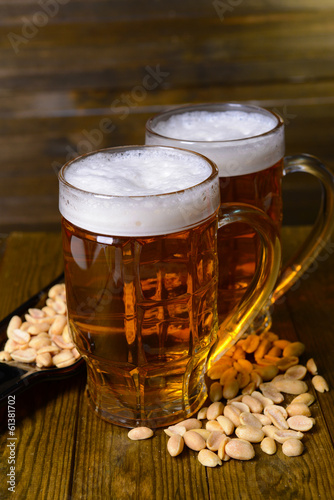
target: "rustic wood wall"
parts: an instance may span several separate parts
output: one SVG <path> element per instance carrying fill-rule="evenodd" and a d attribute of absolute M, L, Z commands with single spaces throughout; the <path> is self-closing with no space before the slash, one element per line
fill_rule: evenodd
<path fill-rule="evenodd" d="M 334 0 L 142 0 L 0 0 L 0 233 L 18 229 L 59 229 L 59 218 L 57 204 L 57 169 L 69 158 L 85 151 L 115 145 L 144 143 L 144 123 L 152 114 L 173 104 L 230 100 L 255 103 L 280 112 L 287 120 L 287 153 L 307 152 L 318 155 L 334 169 Z M 304 217 L 313 203 L 313 183 L 298 179 L 299 196 L 292 181 L 287 182 L 287 218 L 294 223 L 293 205 L 295 197 Z"/>

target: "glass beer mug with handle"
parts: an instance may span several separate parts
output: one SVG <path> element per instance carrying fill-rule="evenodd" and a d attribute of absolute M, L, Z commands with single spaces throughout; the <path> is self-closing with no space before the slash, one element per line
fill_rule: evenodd
<path fill-rule="evenodd" d="M 228 227 L 241 222 L 250 225 L 259 234 L 261 249 L 257 272 L 247 292 L 236 309 L 225 316 L 218 339 L 217 292 L 217 241 L 218 213 L 220 205 L 218 171 L 214 163 L 197 153 L 169 147 L 151 146 L 129 146 L 103 150 L 82 156 L 64 165 L 59 174 L 59 206 L 62 217 L 62 233 L 69 327 L 76 345 L 87 364 L 89 402 L 98 415 L 111 422 L 125 426 L 147 425 L 155 427 L 176 423 L 197 411 L 207 397 L 204 376 L 208 365 L 237 340 L 269 297 L 278 275 L 280 263 L 280 244 L 275 228 L 270 219 L 258 209 L 241 204 L 227 204 L 219 214 L 219 226 Z M 228 259 L 229 246 L 221 254 Z"/>
<path fill-rule="evenodd" d="M 146 144 L 160 144 L 183 148 L 201 153 L 215 162 L 219 170 L 220 190 L 222 207 L 225 202 L 244 202 L 259 208 L 269 215 L 280 233 L 283 214 L 281 185 L 283 175 L 295 172 L 303 172 L 313 175 L 320 181 L 322 188 L 322 197 L 318 217 L 309 236 L 302 246 L 283 268 L 271 298 L 248 330 L 257 333 L 270 328 L 271 324 L 270 306 L 289 290 L 305 272 L 327 243 L 334 228 L 334 176 L 316 157 L 304 154 L 284 158 L 285 147 L 284 124 L 280 116 L 263 108 L 235 103 L 218 103 L 180 106 L 159 114 L 149 119 L 146 125 Z M 218 311 L 223 315 L 237 303 L 252 279 L 258 257 L 258 237 L 248 226 L 241 224 L 218 231 L 219 279 L 219 290 Z M 220 249 L 230 246 L 230 260 L 220 258 Z"/>

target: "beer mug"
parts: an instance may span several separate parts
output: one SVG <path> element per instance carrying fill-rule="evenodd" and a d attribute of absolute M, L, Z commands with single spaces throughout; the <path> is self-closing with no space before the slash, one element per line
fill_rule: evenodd
<path fill-rule="evenodd" d="M 77 348 L 86 361 L 88 376 L 87 386 L 90 404 L 99 416 L 113 423 L 130 427 L 140 424 L 155 427 L 172 424 L 196 412 L 206 398 L 204 375 L 209 365 L 240 337 L 268 298 L 278 275 L 280 263 L 280 244 L 274 225 L 262 211 L 240 204 L 227 205 L 221 212 L 218 224 L 223 227 L 243 222 L 249 224 L 258 232 L 261 243 L 261 256 L 255 278 L 237 308 L 226 316 L 222 322 L 218 342 L 217 297 L 217 232 L 220 201 L 219 193 L 218 170 L 214 163 L 199 154 L 175 148 L 154 146 L 129 146 L 103 150 L 84 155 L 64 165 L 59 174 L 59 207 L 62 218 L 62 231 L 69 328 Z"/>
<path fill-rule="evenodd" d="M 159 114 L 148 120 L 146 127 L 146 144 L 158 144 L 178 147 L 199 152 L 214 161 L 218 167 L 222 208 L 226 202 L 244 202 L 260 208 L 271 218 L 280 234 L 282 218 L 282 196 L 281 187 L 283 175 L 296 172 L 303 172 L 311 174 L 319 180 L 322 186 L 322 197 L 319 213 L 311 233 L 305 242 L 291 258 L 283 269 L 270 299 L 249 329 L 253 334 L 269 329 L 271 325 L 270 306 L 289 290 L 304 273 L 328 242 L 334 226 L 334 177 L 317 158 L 304 154 L 284 158 L 285 146 L 283 119 L 277 114 L 259 107 L 233 103 L 221 103 L 181 106 Z M 249 285 L 256 267 L 259 254 L 258 238 L 248 225 L 241 224 L 225 227 L 218 232 L 219 284 L 218 312 L 223 315 L 234 307 Z M 220 255 L 221 251 L 227 244 L 230 248 L 229 258 Z"/>

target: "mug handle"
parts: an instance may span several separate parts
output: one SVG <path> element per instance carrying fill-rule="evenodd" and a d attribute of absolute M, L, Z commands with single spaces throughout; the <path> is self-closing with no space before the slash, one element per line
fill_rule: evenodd
<path fill-rule="evenodd" d="M 289 260 L 282 270 L 270 301 L 272 305 L 293 286 L 315 260 L 326 245 L 334 229 L 334 176 L 317 157 L 306 154 L 301 155 L 289 156 L 284 159 L 283 175 L 298 172 L 302 172 L 310 174 L 316 177 L 320 182 L 322 189 L 321 203 L 317 217 L 312 229 L 309 235 L 303 244 Z"/>
<path fill-rule="evenodd" d="M 218 333 L 216 341 L 212 347 L 208 359 L 208 369 L 241 337 L 268 301 L 277 280 L 280 269 L 281 261 L 281 247 L 278 233 L 272 220 L 263 212 L 259 209 L 243 203 L 227 203 L 222 205 L 219 214 L 218 229 L 232 223 L 240 222 L 249 224 L 258 235 L 261 247 L 259 263 L 252 280 L 241 300 L 231 313 L 218 327 Z"/>

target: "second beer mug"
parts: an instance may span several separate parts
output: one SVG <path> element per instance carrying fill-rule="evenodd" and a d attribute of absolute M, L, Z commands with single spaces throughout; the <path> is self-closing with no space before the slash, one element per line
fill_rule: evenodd
<path fill-rule="evenodd" d="M 280 116 L 262 108 L 234 103 L 219 103 L 182 106 L 159 114 L 149 120 L 146 126 L 146 143 L 173 146 L 199 152 L 215 162 L 219 170 L 221 200 L 222 206 L 227 202 L 241 202 L 248 203 L 259 208 L 269 215 L 280 233 L 282 218 L 282 200 L 281 185 L 283 175 L 296 172 L 304 172 L 315 176 L 322 184 L 322 196 L 318 217 L 306 242 L 290 260 L 283 269 L 270 301 L 251 326 L 252 331 L 259 332 L 270 328 L 271 324 L 270 306 L 288 290 L 299 279 L 325 246 L 333 230 L 334 224 L 334 178 L 330 171 L 316 158 L 305 154 L 284 158 L 285 147 L 284 124 Z M 223 315 L 234 307 L 248 286 L 256 268 L 259 253 L 257 236 L 246 225 L 240 225 L 226 228 L 218 233 L 219 277 L 219 292 L 218 311 Z M 230 249 L 229 255 L 220 255 L 221 249 L 226 249 L 227 244 Z"/>
<path fill-rule="evenodd" d="M 67 164 L 59 171 L 60 199 L 69 325 L 78 349 L 87 362 L 89 400 L 96 413 L 108 421 L 126 426 L 147 425 L 155 427 L 175 423 L 196 412 L 206 398 L 204 375 L 209 364 L 242 334 L 269 297 L 277 277 L 280 263 L 280 246 L 275 229 L 269 218 L 257 209 L 243 205 L 226 206 L 220 215 L 219 226 L 229 226 L 240 222 L 250 224 L 259 235 L 261 243 L 261 255 L 255 279 L 236 309 L 225 316 L 217 342 L 217 237 L 219 198 L 218 170 L 212 162 L 199 154 L 168 147 L 131 146 L 110 149 L 86 155 Z M 229 246 L 224 255 L 229 258 Z"/>

